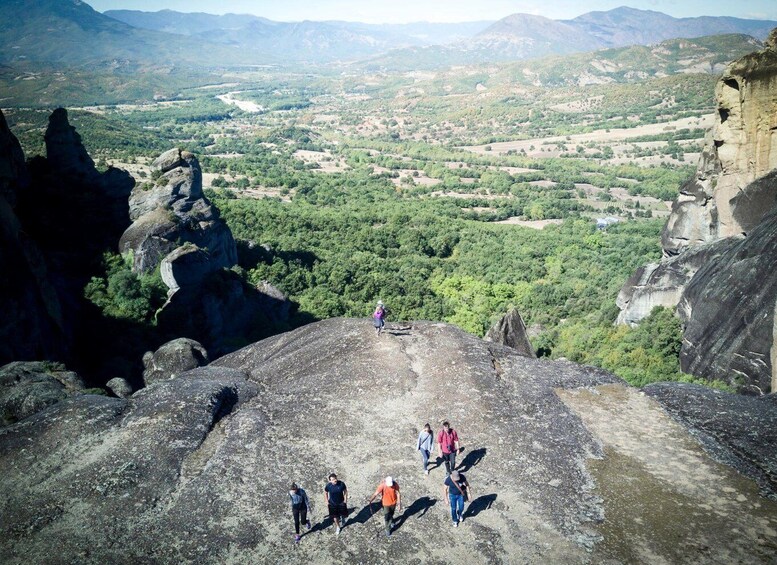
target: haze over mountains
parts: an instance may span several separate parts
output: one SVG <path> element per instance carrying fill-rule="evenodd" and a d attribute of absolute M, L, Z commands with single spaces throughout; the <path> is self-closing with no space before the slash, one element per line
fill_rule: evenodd
<path fill-rule="evenodd" d="M 593 12 L 564 21 L 516 13 L 497 22 L 470 22 L 458 24 L 421 23 L 398 25 L 374 25 L 346 22 L 276 22 L 252 15 L 183 13 L 166 10 L 155 12 L 115 10 L 101 14 L 79 0 L 12 0 L 0 4 L 0 15 L 5 23 L 0 33 L 0 63 L 64 63 L 79 65 L 95 63 L 216 66 L 280 64 L 304 62 L 314 64 L 374 58 L 374 63 L 392 65 L 392 61 L 410 56 L 440 66 L 538 57 L 550 54 L 565 54 L 633 44 L 655 43 L 670 38 L 700 36 L 723 33 L 743 33 L 763 40 L 777 22 L 723 17 L 675 18 L 661 13 L 623 7 L 605 12 Z"/>

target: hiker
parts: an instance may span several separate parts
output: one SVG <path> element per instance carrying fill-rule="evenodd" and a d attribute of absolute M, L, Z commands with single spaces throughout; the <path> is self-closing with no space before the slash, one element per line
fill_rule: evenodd
<path fill-rule="evenodd" d="M 328 483 L 325 488 L 325 496 L 328 507 L 329 513 L 333 520 L 336 527 L 335 533 L 339 535 L 342 528 L 344 527 L 347 514 L 348 493 L 347 488 L 344 482 L 339 481 L 335 473 L 331 473 L 328 478 Z"/>
<path fill-rule="evenodd" d="M 291 505 L 295 527 L 295 532 L 294 541 L 299 542 L 301 538 L 300 531 L 300 523 L 304 524 L 309 531 L 311 528 L 311 523 L 307 516 L 310 511 L 310 504 L 306 492 L 295 483 L 292 483 L 289 490 L 289 496 L 291 500 Z"/>
<path fill-rule="evenodd" d="M 386 309 L 382 301 L 378 301 L 376 308 L 373 314 L 373 323 L 376 330 L 377 335 L 380 335 L 385 324 Z"/>
<path fill-rule="evenodd" d="M 417 442 L 417 449 L 421 452 L 424 474 L 429 475 L 428 464 L 429 458 L 434 448 L 434 435 L 429 423 L 426 423 L 423 430 L 419 434 Z"/>
<path fill-rule="evenodd" d="M 454 527 L 458 527 L 459 522 L 463 521 L 464 506 L 465 500 L 472 500 L 472 494 L 470 486 L 464 474 L 454 470 L 444 481 L 444 497 L 449 500 L 452 520 Z"/>
<path fill-rule="evenodd" d="M 368 504 L 371 504 L 376 497 L 382 495 L 382 504 L 386 536 L 390 537 L 394 523 L 393 518 L 396 510 L 401 511 L 401 497 L 399 484 L 389 475 L 381 483 L 373 495 L 369 499 Z"/>
<path fill-rule="evenodd" d="M 456 455 L 460 450 L 458 433 L 450 426 L 449 421 L 443 421 L 443 427 L 438 434 L 437 441 L 439 453 L 445 464 L 447 474 L 450 475 L 455 468 L 455 463 Z"/>

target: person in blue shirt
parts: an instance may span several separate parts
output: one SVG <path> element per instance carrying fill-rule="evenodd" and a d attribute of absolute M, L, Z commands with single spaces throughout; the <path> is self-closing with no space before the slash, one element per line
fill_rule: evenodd
<path fill-rule="evenodd" d="M 329 513 L 333 520 L 336 527 L 335 533 L 339 534 L 342 528 L 345 524 L 347 513 L 348 492 L 345 483 L 337 479 L 337 474 L 331 473 L 328 478 L 328 482 L 325 488 L 325 497 L 327 502 Z"/>

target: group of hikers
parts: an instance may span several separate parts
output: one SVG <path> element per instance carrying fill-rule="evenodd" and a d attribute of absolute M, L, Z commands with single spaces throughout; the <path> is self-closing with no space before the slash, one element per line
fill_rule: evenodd
<path fill-rule="evenodd" d="M 424 474 L 429 475 L 429 461 L 436 442 L 438 449 L 438 455 L 446 469 L 446 477 L 443 483 L 443 498 L 449 501 L 452 524 L 456 528 L 463 519 L 465 500 L 472 500 L 472 491 L 467 479 L 463 473 L 455 470 L 456 454 L 460 452 L 459 436 L 446 420 L 436 437 L 429 423 L 425 424 L 417 439 L 417 449 L 421 454 Z M 371 512 L 374 499 L 380 498 L 383 511 L 384 528 L 386 537 L 391 536 L 395 525 L 394 513 L 402 511 L 402 502 L 399 482 L 390 475 L 383 479 L 367 502 Z M 335 534 L 339 535 L 346 523 L 348 512 L 348 490 L 346 484 L 338 478 L 337 473 L 330 473 L 324 491 L 329 516 L 335 525 Z M 300 529 L 303 525 L 309 530 L 313 527 L 308 517 L 310 510 L 310 501 L 305 490 L 292 482 L 289 492 L 295 528 L 294 541 L 299 542 L 301 538 Z"/>

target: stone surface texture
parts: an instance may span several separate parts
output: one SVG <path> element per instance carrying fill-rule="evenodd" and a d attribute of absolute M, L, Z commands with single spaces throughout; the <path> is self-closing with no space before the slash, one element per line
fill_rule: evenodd
<path fill-rule="evenodd" d="M 77 374 L 59 367 L 39 362 L 12 362 L 0 368 L 0 426 L 10 425 L 68 397 L 84 388 L 84 383 Z"/>
<path fill-rule="evenodd" d="M 178 338 L 163 345 L 154 352 L 147 352 L 144 358 L 144 371 L 143 375 L 145 384 L 148 385 L 158 381 L 171 379 L 185 372 L 208 364 L 209 360 L 207 350 L 199 342 L 186 338 Z"/>
<path fill-rule="evenodd" d="M 744 391 L 760 394 L 770 392 L 775 369 L 771 361 L 774 338 L 775 301 L 777 296 L 777 207 L 745 239 L 737 240 L 714 260 L 707 263 L 699 269 L 684 291 L 677 310 L 684 325 L 683 342 L 680 354 L 681 369 L 685 372 L 734 384 Z"/>
<path fill-rule="evenodd" d="M 0 545 L 2 563 L 456 563 L 705 563 L 712 556 L 722 562 L 771 563 L 777 541 L 777 502 L 759 497 L 757 483 L 715 460 L 688 432 L 694 426 L 675 423 L 658 402 L 603 371 L 570 363 L 526 358 L 513 349 L 476 338 L 444 323 L 412 322 L 377 336 L 366 320 L 331 319 L 261 341 L 173 379 L 152 384 L 125 399 L 81 395 L 62 401 L 0 432 L 0 516 Z M 474 488 L 461 527 L 452 528 L 447 501 L 442 498 L 443 467 L 434 464 L 426 477 L 415 444 L 419 429 L 428 421 L 436 431 L 444 418 L 458 431 L 464 450 L 457 460 Z M 391 538 L 384 538 L 378 503 L 370 507 L 365 501 L 386 474 L 395 477 L 403 489 L 403 507 Z M 332 470 L 349 486 L 349 522 L 338 537 L 326 515 L 322 490 Z M 295 547 L 287 490 L 294 480 L 311 494 L 313 528 Z M 770 433 L 759 447 L 767 454 Z"/>
<path fill-rule="evenodd" d="M 536 354 L 528 338 L 526 327 L 520 314 L 517 309 L 513 309 L 503 316 L 487 333 L 483 339 L 511 347 L 516 350 L 522 355 L 534 358 Z"/>
<path fill-rule="evenodd" d="M 173 149 L 164 153 L 151 164 L 161 175 L 150 189 L 142 185 L 133 190 L 129 200 L 130 214 L 133 223 L 122 235 L 119 244 L 120 252 L 133 252 L 133 269 L 137 272 L 148 272 L 157 267 L 165 256 L 179 247 L 181 242 L 192 243 L 207 253 L 215 269 L 234 266 L 237 262 L 237 248 L 230 230 L 220 216 L 217 208 L 211 205 L 202 192 L 202 173 L 196 157 L 189 152 Z"/>

